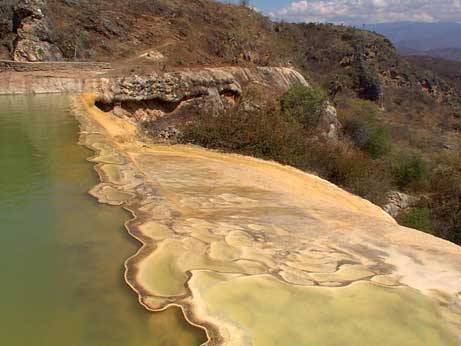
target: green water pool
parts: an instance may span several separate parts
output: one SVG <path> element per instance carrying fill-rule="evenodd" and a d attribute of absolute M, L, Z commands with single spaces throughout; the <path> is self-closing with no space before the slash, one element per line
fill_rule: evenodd
<path fill-rule="evenodd" d="M 188 325 L 178 308 L 155 314 L 147 312 L 138 304 L 136 296 L 123 281 L 123 262 L 135 252 L 140 245 L 127 235 L 122 225 L 130 217 L 123 209 L 99 204 L 86 193 L 98 180 L 93 168 L 85 159 L 93 154 L 78 144 L 78 123 L 69 111 L 68 96 L 0 96 L 0 237 L 2 272 L 0 290 L 0 345 L 19 346 L 118 346 L 179 346 L 198 345 L 206 339 L 203 332 Z"/>

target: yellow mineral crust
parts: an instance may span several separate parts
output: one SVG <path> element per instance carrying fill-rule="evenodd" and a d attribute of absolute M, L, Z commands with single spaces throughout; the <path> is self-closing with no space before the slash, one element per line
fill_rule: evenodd
<path fill-rule="evenodd" d="M 433 346 L 456 345 L 450 330 L 442 317 L 442 311 L 432 301 L 415 290 L 408 288 L 385 288 L 366 282 L 361 282 L 345 287 L 335 288 L 292 286 L 275 279 L 271 276 L 244 276 L 219 274 L 200 271 L 195 273 L 189 283 L 193 293 L 199 316 L 205 316 L 221 328 L 220 333 L 228 337 L 225 345 L 240 346 L 252 345 L 257 346 L 298 345 L 346 346 L 369 345 L 381 346 L 398 345 L 412 346 L 429 345 Z"/>
<path fill-rule="evenodd" d="M 380 208 L 317 177 L 279 164 L 237 155 L 222 154 L 194 147 L 149 145 L 141 141 L 134 126 L 115 116 L 101 112 L 94 107 L 95 95 L 85 95 L 76 107 L 82 126 L 81 142 L 96 151 L 93 161 L 103 182 L 90 192 L 104 203 L 124 205 L 135 217 L 126 225 L 130 234 L 144 244 L 138 253 L 126 262 L 126 282 L 138 293 L 140 302 L 148 309 L 158 311 L 174 304 L 182 308 L 188 321 L 207 330 L 210 345 L 409 345 L 455 345 L 461 341 L 461 247 L 420 232 L 401 227 Z"/>

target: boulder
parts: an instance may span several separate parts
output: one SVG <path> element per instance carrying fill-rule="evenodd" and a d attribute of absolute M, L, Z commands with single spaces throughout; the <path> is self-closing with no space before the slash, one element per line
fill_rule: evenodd
<path fill-rule="evenodd" d="M 338 119 L 336 109 L 331 103 L 327 102 L 324 110 L 319 118 L 319 122 L 317 127 L 322 137 L 329 141 L 334 141 L 334 142 L 338 141 L 341 132 L 342 126 Z"/>
<path fill-rule="evenodd" d="M 383 209 L 390 215 L 395 218 L 401 213 L 416 205 L 418 203 L 419 199 L 413 196 L 397 191 L 391 191 L 387 196 L 387 203 Z"/>

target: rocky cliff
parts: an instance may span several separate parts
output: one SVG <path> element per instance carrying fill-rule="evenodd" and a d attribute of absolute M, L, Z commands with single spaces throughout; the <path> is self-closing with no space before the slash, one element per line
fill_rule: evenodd
<path fill-rule="evenodd" d="M 168 127 L 187 120 L 204 111 L 220 112 L 233 106 L 244 90 L 256 85 L 260 89 L 268 89 L 275 93 L 280 93 L 297 84 L 308 85 L 303 76 L 295 70 L 287 68 L 275 68 L 267 67 L 251 68 L 228 67 L 222 68 L 193 69 L 163 74 L 155 73 L 143 76 L 134 75 L 132 76 L 112 79 L 101 85 L 97 105 L 104 111 L 111 111 L 116 115 L 142 125 L 150 129 L 163 130 Z"/>
<path fill-rule="evenodd" d="M 47 16 L 47 8 L 45 0 L 20 0 L 18 1 L 5 1 L 1 6 L 2 9 L 0 37 L 5 45 L 9 48 L 11 57 L 16 61 L 27 61 L 31 62 L 40 61 L 50 61 L 63 60 L 63 56 L 60 50 L 54 43 L 54 32 Z"/>

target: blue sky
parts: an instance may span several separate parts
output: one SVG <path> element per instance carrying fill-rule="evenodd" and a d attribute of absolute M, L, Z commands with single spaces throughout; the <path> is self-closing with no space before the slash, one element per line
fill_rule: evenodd
<path fill-rule="evenodd" d="M 292 2 L 289 0 L 250 0 L 250 4 L 255 7 L 262 11 L 269 13 L 269 12 L 278 10 L 290 4 Z M 231 0 L 231 2 L 238 3 L 241 1 L 239 0 Z"/>
<path fill-rule="evenodd" d="M 304 22 L 328 22 L 352 24 L 362 24 L 405 21 L 428 22 L 447 22 L 445 21 L 457 22 L 461 22 L 461 0 L 250 0 L 251 5 L 271 16 L 275 18 L 289 21 Z M 233 2 L 239 2 L 239 0 L 230 0 Z"/>
<path fill-rule="evenodd" d="M 250 4 L 261 10 L 266 12 L 275 11 L 284 7 L 285 6 L 289 5 L 291 1 L 287 0 L 269 0 L 271 1 L 263 0 L 253 0 L 249 2 L 252 3 Z"/>

